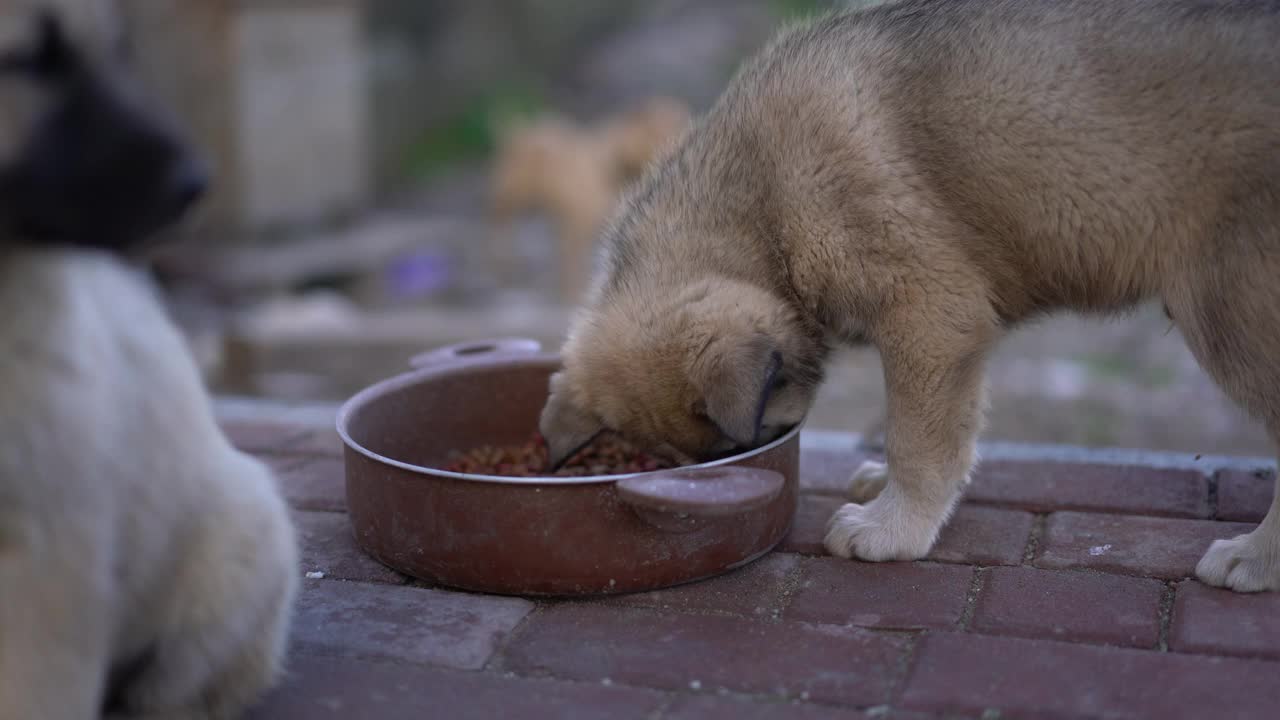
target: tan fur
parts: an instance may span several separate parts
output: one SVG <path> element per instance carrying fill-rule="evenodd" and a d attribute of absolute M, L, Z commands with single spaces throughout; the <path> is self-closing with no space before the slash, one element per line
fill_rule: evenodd
<path fill-rule="evenodd" d="M 236 717 L 280 676 L 298 574 L 295 532 L 272 474 L 264 464 L 234 449 L 217 426 L 200 374 L 180 334 L 142 274 L 108 252 L 22 243 L 0 236 L 0 550 L 0 720 L 94 720 L 107 709 L 112 720 L 222 720 Z M 49 2 L 80 48 L 95 48 L 101 37 L 87 20 L 106 6 L 93 0 Z M 0 126 L 1 143 L 21 147 L 23 118 L 16 105 L 39 97 L 13 82 L 0 81 L 0 114 L 14 123 Z M 0 5 L 0 54 L 24 47 L 31 2 Z"/>
<path fill-rule="evenodd" d="M 673 143 L 686 131 L 691 120 L 690 110 L 684 103 L 672 98 L 658 96 L 611 119 L 599 130 L 613 169 L 612 174 L 624 185 L 638 179 L 651 164 L 670 148 Z"/>
<path fill-rule="evenodd" d="M 681 102 L 660 96 L 597 127 L 581 127 L 559 116 L 549 116 L 500 132 L 492 180 L 492 211 L 501 231 L 508 231 L 516 212 L 533 209 L 547 212 L 558 225 L 562 299 L 569 303 L 581 300 L 596 236 L 616 204 L 621 192 L 676 140 L 689 123 L 689 112 Z"/>
<path fill-rule="evenodd" d="M 777 434 L 807 408 L 829 343 L 870 341 L 882 355 L 888 399 L 887 466 L 861 468 L 851 490 L 863 504 L 846 504 L 831 521 L 826 545 L 834 554 L 877 561 L 919 559 L 930 550 L 970 475 L 983 413 L 983 361 L 1008 328 L 1051 311 L 1119 312 L 1147 299 L 1163 302 L 1207 372 L 1280 440 L 1280 121 L 1280 86 L 1273 80 L 1280 58 L 1280 3 L 1270 0 L 1209 1 L 1019 0 L 912 0 L 860 13 L 833 16 L 784 34 L 746 68 L 672 156 L 643 181 L 606 234 L 602 273 L 573 324 L 541 428 L 559 453 L 602 426 L 701 458 L 722 450 L 707 398 L 729 392 L 765 398 L 759 441 Z M 1241 591 L 1280 589 L 1280 499 L 1257 531 L 1213 544 L 1196 570 L 1201 580 Z M 768 397 L 762 376 L 742 381 L 741 369 L 761 342 L 780 354 L 790 391 Z M 716 354 L 719 374 L 696 376 L 703 347 Z M 696 304 L 683 297 L 702 287 Z"/>

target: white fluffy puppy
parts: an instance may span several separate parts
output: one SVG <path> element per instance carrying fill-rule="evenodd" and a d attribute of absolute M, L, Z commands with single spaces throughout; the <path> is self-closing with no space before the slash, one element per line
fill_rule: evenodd
<path fill-rule="evenodd" d="M 275 681 L 280 673 L 297 582 L 296 539 L 285 504 L 267 466 L 233 448 L 218 427 L 194 360 L 146 278 L 125 259 L 139 242 L 182 215 L 204 188 L 203 173 L 184 143 L 130 94 L 117 76 L 102 23 L 109 17 L 95 0 L 8 0 L 0 6 L 0 720 L 89 720 L 96 718 L 233 719 Z"/>

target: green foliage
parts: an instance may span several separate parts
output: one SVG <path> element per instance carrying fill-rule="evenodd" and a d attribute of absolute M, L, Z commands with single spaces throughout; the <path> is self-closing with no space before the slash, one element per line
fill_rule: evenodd
<path fill-rule="evenodd" d="M 1135 363 L 1129 357 L 1101 354 L 1084 354 L 1073 359 L 1083 365 L 1094 378 L 1136 383 L 1146 388 L 1157 389 L 1172 385 L 1176 379 L 1176 372 L 1171 368 L 1163 366 L 1144 367 Z"/>
<path fill-rule="evenodd" d="M 494 128 L 506 120 L 529 116 L 541 110 L 545 105 L 540 94 L 531 86 L 510 86 L 493 90 L 477 98 L 447 120 L 426 130 L 417 141 L 407 149 L 405 161 L 405 171 L 408 176 L 417 179 L 425 179 L 461 162 L 479 159 L 491 153 L 495 144 Z"/>

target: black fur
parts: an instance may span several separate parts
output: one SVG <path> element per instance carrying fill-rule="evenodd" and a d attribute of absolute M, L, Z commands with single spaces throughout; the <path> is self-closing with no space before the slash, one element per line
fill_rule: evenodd
<path fill-rule="evenodd" d="M 21 153 L 0 171 L 0 222 L 6 241 L 30 244 L 87 246 L 125 252 L 135 249 L 162 228 L 176 221 L 203 193 L 207 183 L 205 172 L 189 147 L 157 115 L 124 93 L 107 74 L 93 67 L 68 41 L 54 17 L 40 16 L 38 41 L 30 51 L 0 59 L 0 73 L 15 75 L 13 79 L 34 84 L 47 97 L 47 108 L 24 141 Z"/>

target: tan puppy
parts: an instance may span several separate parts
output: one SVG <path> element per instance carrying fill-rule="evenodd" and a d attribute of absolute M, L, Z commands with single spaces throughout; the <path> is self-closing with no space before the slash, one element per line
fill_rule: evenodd
<path fill-rule="evenodd" d="M 689 109 L 685 104 L 673 98 L 659 96 L 625 112 L 607 122 L 599 131 L 619 190 L 641 177 L 648 166 L 670 149 L 673 143 L 687 130 L 692 119 Z"/>
<path fill-rule="evenodd" d="M 560 299 L 567 304 L 579 301 L 589 273 L 588 263 L 595 235 L 617 201 L 616 180 L 605 148 L 594 138 L 562 118 L 550 117 L 506 132 L 500 141 L 492 180 L 491 209 L 499 233 L 510 233 L 516 214 L 530 210 L 544 211 L 555 224 L 559 267 Z M 503 242 L 494 248 L 505 257 Z"/>
<path fill-rule="evenodd" d="M 1280 167 L 1280 5 L 1273 0 L 1130 2 L 1111 0 L 910 0 L 860 13 L 837 15 L 785 34 L 745 68 L 678 150 L 642 183 L 606 235 L 602 274 L 572 328 L 541 426 L 559 459 L 604 427 L 698 459 L 770 439 L 801 418 L 810 402 L 829 343 L 866 340 L 877 345 L 883 360 L 888 399 L 887 467 L 869 464 L 853 478 L 854 500 L 833 517 L 825 543 L 833 554 L 876 561 L 916 559 L 928 553 L 968 479 L 982 422 L 984 360 L 1006 329 L 1051 310 L 1116 312 L 1152 298 L 1163 302 L 1208 374 L 1280 439 Z M 1280 492 L 1269 514 L 1254 533 L 1213 543 L 1196 570 L 1203 581 L 1241 591 L 1280 589 Z"/>
<path fill-rule="evenodd" d="M 144 276 L 122 259 L 146 238 L 181 216 L 203 189 L 204 173 L 184 143 L 123 84 L 112 10 L 99 0 L 10 0 L 0 6 L 0 399 L 0 720 L 90 720 L 101 717 L 205 720 L 237 717 L 279 675 L 298 573 L 294 531 L 272 475 L 264 465 L 234 449 L 217 426 L 196 365 Z"/>
<path fill-rule="evenodd" d="M 559 238 L 561 298 L 568 303 L 581 300 L 589 273 L 594 240 L 626 187 L 635 181 L 647 166 L 668 149 L 686 129 L 691 118 L 687 107 L 675 100 L 659 96 L 596 127 L 581 127 L 563 118 L 551 116 L 500 131 L 492 182 L 492 213 L 502 229 L 508 228 L 517 212 L 534 209 L 548 213 L 556 221 Z"/>

